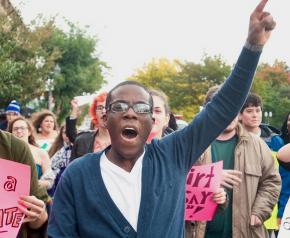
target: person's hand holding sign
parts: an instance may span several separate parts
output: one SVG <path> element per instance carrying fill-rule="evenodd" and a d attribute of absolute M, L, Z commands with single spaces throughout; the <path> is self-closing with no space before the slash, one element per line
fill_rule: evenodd
<path fill-rule="evenodd" d="M 218 204 L 220 205 L 225 204 L 227 199 L 227 195 L 224 189 L 223 188 L 219 188 L 213 195 L 212 200 Z"/>
<path fill-rule="evenodd" d="M 36 229 L 40 227 L 47 219 L 48 218 L 44 202 L 34 196 L 21 196 L 19 202 L 18 200 L 19 205 L 18 207 L 21 212 L 25 215 L 24 222 L 23 220 L 24 223 L 28 222 L 30 227 L 34 229 Z"/>

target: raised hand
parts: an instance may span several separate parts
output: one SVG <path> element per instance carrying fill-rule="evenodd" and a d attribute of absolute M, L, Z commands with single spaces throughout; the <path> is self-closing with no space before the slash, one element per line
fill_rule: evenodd
<path fill-rule="evenodd" d="M 70 117 L 74 119 L 78 118 L 79 112 L 79 108 L 77 99 L 72 99 L 71 101 L 71 105 L 72 109 Z"/>
<path fill-rule="evenodd" d="M 264 12 L 264 8 L 268 0 L 261 0 L 261 1 L 251 15 L 250 19 L 248 36 L 247 40 L 250 44 L 255 45 L 263 46 L 268 40 L 270 36 L 271 32 L 275 27 L 276 23 L 273 19 L 273 18 L 269 12 Z"/>

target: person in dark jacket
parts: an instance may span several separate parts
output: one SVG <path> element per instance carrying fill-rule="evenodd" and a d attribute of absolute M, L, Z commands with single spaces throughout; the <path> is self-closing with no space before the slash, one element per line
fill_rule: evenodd
<path fill-rule="evenodd" d="M 104 124 L 103 117 L 105 113 L 105 102 L 107 94 L 108 93 L 104 92 L 95 97 L 90 107 L 90 114 L 92 118 L 92 121 L 96 129 L 97 130 L 93 130 L 84 132 L 77 134 L 76 128 L 77 116 L 77 102 L 72 102 L 73 108 L 73 118 L 72 116 L 66 119 L 66 133 L 68 137 L 73 144 L 70 160 L 71 161 L 88 153 L 95 152 L 99 151 L 110 145 L 110 138 L 107 130 Z"/>

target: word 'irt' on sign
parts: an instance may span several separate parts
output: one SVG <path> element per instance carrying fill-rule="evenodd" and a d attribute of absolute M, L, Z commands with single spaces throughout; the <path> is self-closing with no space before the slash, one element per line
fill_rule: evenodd
<path fill-rule="evenodd" d="M 214 176 L 215 176 L 213 172 L 214 166 L 211 166 L 210 171 L 210 173 L 201 173 L 199 172 L 195 174 L 195 170 L 193 167 L 190 171 L 187 178 L 187 185 L 189 185 L 193 187 L 202 187 L 198 185 L 202 180 L 204 184 L 205 182 L 205 185 L 201 185 L 205 188 L 209 188 L 210 186 L 211 181 Z"/>

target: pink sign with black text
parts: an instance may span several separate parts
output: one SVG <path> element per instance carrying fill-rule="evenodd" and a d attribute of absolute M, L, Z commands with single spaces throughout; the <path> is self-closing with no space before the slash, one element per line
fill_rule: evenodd
<path fill-rule="evenodd" d="M 24 196 L 29 195 L 30 185 L 30 176 L 31 178 L 30 166 L 3 159 L 0 159 L 0 238 L 12 238 L 16 237 L 18 233 L 24 217 L 23 213 L 20 212 L 18 208 L 18 201 L 20 196 Z"/>
<path fill-rule="evenodd" d="M 186 185 L 186 202 L 185 209 L 186 207 L 185 216 L 185 220 L 196 221 L 211 221 L 216 211 L 217 205 L 212 199 L 213 194 L 220 186 L 222 177 L 223 161 L 218 161 L 220 162 L 198 166 L 193 166 L 189 172 L 187 176 Z"/>

